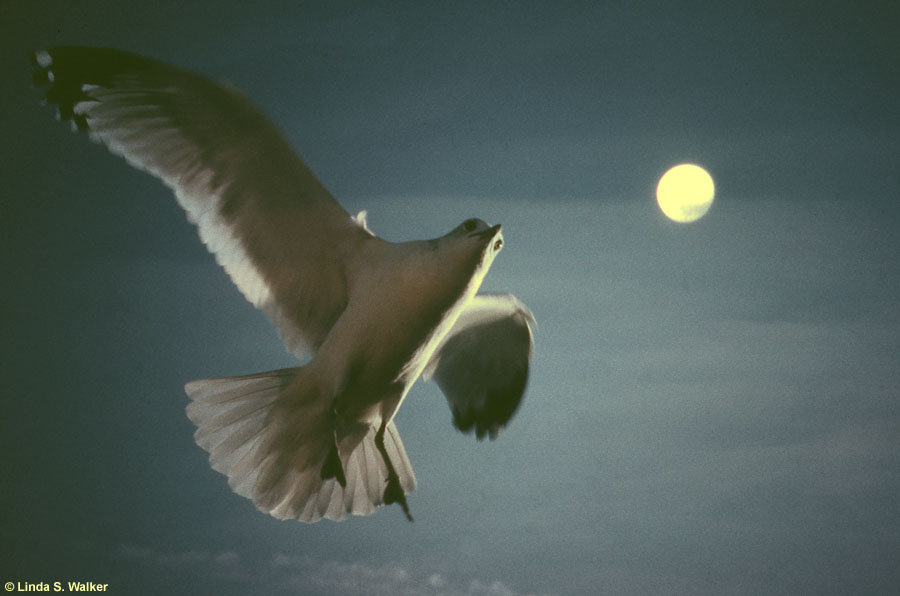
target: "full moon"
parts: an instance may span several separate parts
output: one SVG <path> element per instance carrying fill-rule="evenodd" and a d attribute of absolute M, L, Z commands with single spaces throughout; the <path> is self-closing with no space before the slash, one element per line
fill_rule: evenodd
<path fill-rule="evenodd" d="M 696 221 L 705 215 L 711 207 L 714 196 L 714 183 L 708 172 L 701 167 L 693 164 L 681 164 L 671 168 L 660 178 L 656 192 L 658 205 L 664 214 L 671 220 L 681 223 L 688 223 Z"/>

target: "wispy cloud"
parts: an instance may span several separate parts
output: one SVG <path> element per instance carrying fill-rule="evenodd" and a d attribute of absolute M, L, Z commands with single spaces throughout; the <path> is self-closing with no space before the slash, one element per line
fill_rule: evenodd
<path fill-rule="evenodd" d="M 341 593 L 350 596 L 369 594 L 386 594 L 406 596 L 535 596 L 531 593 L 521 592 L 499 580 L 489 580 L 452 577 L 448 574 L 433 570 L 419 568 L 409 564 L 366 562 L 317 561 L 307 556 L 293 557 L 283 554 L 277 554 L 272 558 L 271 567 L 277 572 L 272 575 L 281 579 L 285 587 L 297 590 L 317 590 L 323 593 Z"/>
<path fill-rule="evenodd" d="M 188 571 L 193 574 L 204 574 L 212 578 L 217 578 L 221 580 L 253 580 L 254 572 L 241 556 L 233 551 L 215 551 L 199 550 L 171 551 L 167 552 L 133 544 L 121 544 L 113 555 L 114 559 L 123 560 L 151 567 L 156 567 L 174 571 Z"/>
<path fill-rule="evenodd" d="M 265 560 L 253 559 L 233 551 L 218 552 L 203 550 L 192 550 L 177 552 L 164 552 L 147 547 L 123 543 L 115 554 L 116 558 L 150 566 L 190 571 L 197 576 L 207 575 L 211 580 L 240 580 L 255 586 L 262 592 L 272 594 L 342 594 L 346 596 L 381 595 L 404 596 L 539 596 L 532 592 L 524 592 L 498 579 L 488 578 L 455 577 L 443 571 L 424 568 L 408 562 L 320 560 L 308 555 L 295 555 L 277 553 Z"/>

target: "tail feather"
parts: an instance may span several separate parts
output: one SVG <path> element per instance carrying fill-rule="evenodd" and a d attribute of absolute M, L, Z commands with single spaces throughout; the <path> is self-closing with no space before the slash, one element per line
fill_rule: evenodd
<path fill-rule="evenodd" d="M 405 494 L 414 490 L 414 474 L 412 468 L 411 463 L 406 455 L 399 433 L 392 422 L 387 427 L 384 441 L 387 452 L 396 469 L 395 470 L 399 477 L 401 486 Z"/>
<path fill-rule="evenodd" d="M 209 453 L 211 466 L 228 477 L 230 486 L 235 492 L 252 500 L 258 508 L 278 518 L 313 522 L 323 517 L 342 521 L 348 514 L 369 515 L 382 504 L 387 478 L 387 469 L 375 445 L 376 428 L 367 423 L 340 430 L 338 449 L 347 482 L 343 487 L 333 478 L 321 479 L 321 469 L 334 441 L 333 421 L 327 400 L 322 400 L 313 383 L 300 367 L 238 377 L 193 381 L 184 388 L 192 401 L 187 408 L 188 417 L 197 425 L 195 441 Z M 385 448 L 398 475 L 404 494 L 415 489 L 415 476 L 394 423 L 390 421 L 384 435 Z"/>

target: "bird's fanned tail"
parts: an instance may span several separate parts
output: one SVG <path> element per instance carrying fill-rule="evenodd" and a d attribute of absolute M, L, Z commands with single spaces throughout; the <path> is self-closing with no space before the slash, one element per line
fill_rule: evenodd
<path fill-rule="evenodd" d="M 185 389 L 192 401 L 187 408 L 188 417 L 197 425 L 196 442 L 209 453 L 211 467 L 229 477 L 230 486 L 235 492 L 252 500 L 258 508 L 277 518 L 314 522 L 323 517 L 342 521 L 348 514 L 369 515 L 383 503 L 388 471 L 376 444 L 376 429 L 365 423 L 343 430 L 337 442 L 345 480 L 343 484 L 336 478 L 322 478 L 323 465 L 334 445 L 334 418 L 312 381 L 304 379 L 303 368 L 299 367 L 239 377 L 192 381 Z M 391 421 L 385 429 L 384 444 L 405 494 L 415 489 L 416 480 L 395 424 Z"/>

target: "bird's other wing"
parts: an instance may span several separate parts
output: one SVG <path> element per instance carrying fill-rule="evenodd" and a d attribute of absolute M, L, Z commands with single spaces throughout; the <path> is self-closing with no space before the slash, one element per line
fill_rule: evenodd
<path fill-rule="evenodd" d="M 433 354 L 422 375 L 423 380 L 434 379 L 445 395 L 453 414 L 455 427 L 464 432 L 474 432 L 480 441 L 487 435 L 493 440 L 513 416 L 522 398 L 527 382 L 533 343 L 533 328 L 535 320 L 531 312 L 512 295 L 476 295 L 466 306 L 452 328 Z"/>
<path fill-rule="evenodd" d="M 151 173 L 172 188 L 190 220 L 198 226 L 200 237 L 247 299 L 273 319 L 289 350 L 303 359 L 321 343 L 347 303 L 345 261 L 371 237 L 362 220 L 352 218 L 314 176 L 279 132 L 247 99 L 234 90 L 197 75 L 154 60 L 119 51 L 84 47 L 58 47 L 34 53 L 35 85 L 50 84 L 45 100 L 58 106 L 59 114 L 138 168 Z"/>

